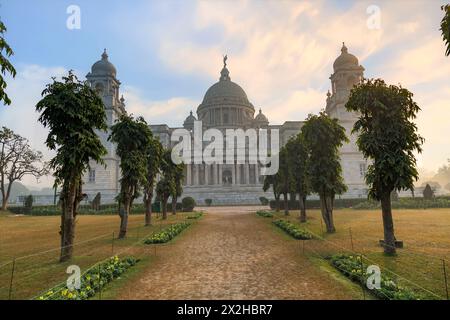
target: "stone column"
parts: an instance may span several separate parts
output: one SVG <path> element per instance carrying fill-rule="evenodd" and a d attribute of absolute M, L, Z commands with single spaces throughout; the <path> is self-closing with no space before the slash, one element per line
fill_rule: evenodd
<path fill-rule="evenodd" d="M 210 166 L 206 164 L 204 164 L 205 180 L 205 185 L 209 185 L 209 180 Z"/>
<path fill-rule="evenodd" d="M 191 164 L 187 164 L 186 167 L 186 172 L 187 170 L 186 177 L 186 185 L 189 186 L 191 185 Z"/>
<path fill-rule="evenodd" d="M 236 168 L 236 164 L 234 162 L 233 165 L 231 172 L 232 170 L 232 184 L 235 185 L 236 183 L 236 172 L 235 174 L 236 170 L 235 172 Z"/>
<path fill-rule="evenodd" d="M 250 170 L 249 163 L 247 163 L 244 165 L 245 177 L 245 182 L 247 185 L 250 184 L 249 170 Z"/>
<path fill-rule="evenodd" d="M 222 164 L 219 164 L 218 167 L 218 184 L 221 185 L 222 185 Z"/>
<path fill-rule="evenodd" d="M 194 182 L 193 184 L 197 186 L 199 185 L 199 165 L 197 164 L 195 164 L 193 165 L 195 169 L 194 176 Z"/>
<path fill-rule="evenodd" d="M 241 164 L 236 164 L 236 184 L 241 184 L 240 177 L 240 170 Z"/>

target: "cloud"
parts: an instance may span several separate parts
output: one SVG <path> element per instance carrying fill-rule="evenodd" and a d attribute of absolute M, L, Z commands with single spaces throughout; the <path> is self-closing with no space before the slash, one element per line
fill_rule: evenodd
<path fill-rule="evenodd" d="M 126 100 L 125 102 L 127 111 L 135 115 L 143 116 L 149 124 L 167 124 L 170 126 L 181 126 L 184 120 L 191 110 L 195 112 L 198 102 L 186 97 L 173 97 L 163 100 L 150 100 L 146 99 L 141 91 L 137 88 L 130 86 L 124 86 L 122 92 Z"/>

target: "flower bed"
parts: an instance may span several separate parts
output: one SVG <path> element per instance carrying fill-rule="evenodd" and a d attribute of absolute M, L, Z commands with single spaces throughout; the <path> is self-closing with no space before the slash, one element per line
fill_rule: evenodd
<path fill-rule="evenodd" d="M 360 283 L 365 286 L 367 279 L 370 275 L 366 272 L 368 265 L 361 261 L 361 257 L 351 255 L 341 254 L 339 255 L 335 255 L 330 257 L 331 264 L 344 275 L 353 281 Z M 395 280 L 388 277 L 382 271 L 381 276 L 381 289 L 373 289 L 369 291 L 377 297 L 384 300 L 419 300 L 424 298 L 421 295 L 411 290 L 411 289 L 400 286 Z"/>
<path fill-rule="evenodd" d="M 165 243 L 170 241 L 171 240 L 189 226 L 190 226 L 190 223 L 186 222 L 182 222 L 184 223 L 179 223 L 171 225 L 168 227 L 152 235 L 148 238 L 144 240 L 145 245 L 146 244 L 152 244 Z"/>
<path fill-rule="evenodd" d="M 39 300 L 85 300 L 93 296 L 108 283 L 119 277 L 122 274 L 128 269 L 136 264 L 139 260 L 132 257 L 128 257 L 120 260 L 116 255 L 107 261 L 93 267 L 84 273 L 81 277 L 81 285 L 80 289 L 75 289 L 71 291 L 67 288 L 66 283 L 56 286 L 37 298 Z"/>
<path fill-rule="evenodd" d="M 193 214 L 187 216 L 186 219 L 198 219 L 202 217 L 203 215 L 203 213 L 201 212 L 197 212 Z"/>
<path fill-rule="evenodd" d="M 270 218 L 273 217 L 273 213 L 271 211 L 263 210 L 259 210 L 257 211 L 256 212 L 256 213 L 258 216 Z"/>
<path fill-rule="evenodd" d="M 312 239 L 313 237 L 310 233 L 298 227 L 294 224 L 286 220 L 284 220 L 280 219 L 280 220 L 273 221 L 273 225 L 274 224 L 281 229 L 291 236 L 296 239 L 307 240 Z"/>

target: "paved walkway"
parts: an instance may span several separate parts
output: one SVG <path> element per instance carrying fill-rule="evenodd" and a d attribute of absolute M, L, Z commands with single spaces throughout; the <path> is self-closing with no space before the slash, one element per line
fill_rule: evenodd
<path fill-rule="evenodd" d="M 207 208 L 208 214 L 182 234 L 173 244 L 158 248 L 156 260 L 145 270 L 140 278 L 127 285 L 122 292 L 121 299 L 349 299 L 353 298 L 346 288 L 312 263 L 299 252 L 297 243 L 274 231 L 263 218 L 259 218 L 254 213 L 256 208 L 246 207 Z"/>

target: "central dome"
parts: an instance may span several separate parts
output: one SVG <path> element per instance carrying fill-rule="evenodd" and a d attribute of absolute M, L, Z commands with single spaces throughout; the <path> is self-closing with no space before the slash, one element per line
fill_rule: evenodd
<path fill-rule="evenodd" d="M 209 126 L 226 127 L 242 126 L 252 121 L 255 111 L 253 106 L 250 102 L 244 90 L 230 79 L 229 72 L 226 66 L 226 55 L 224 58 L 224 64 L 219 81 L 211 86 L 206 92 L 202 101 L 197 110 L 198 119 L 203 121 L 205 125 Z"/>

